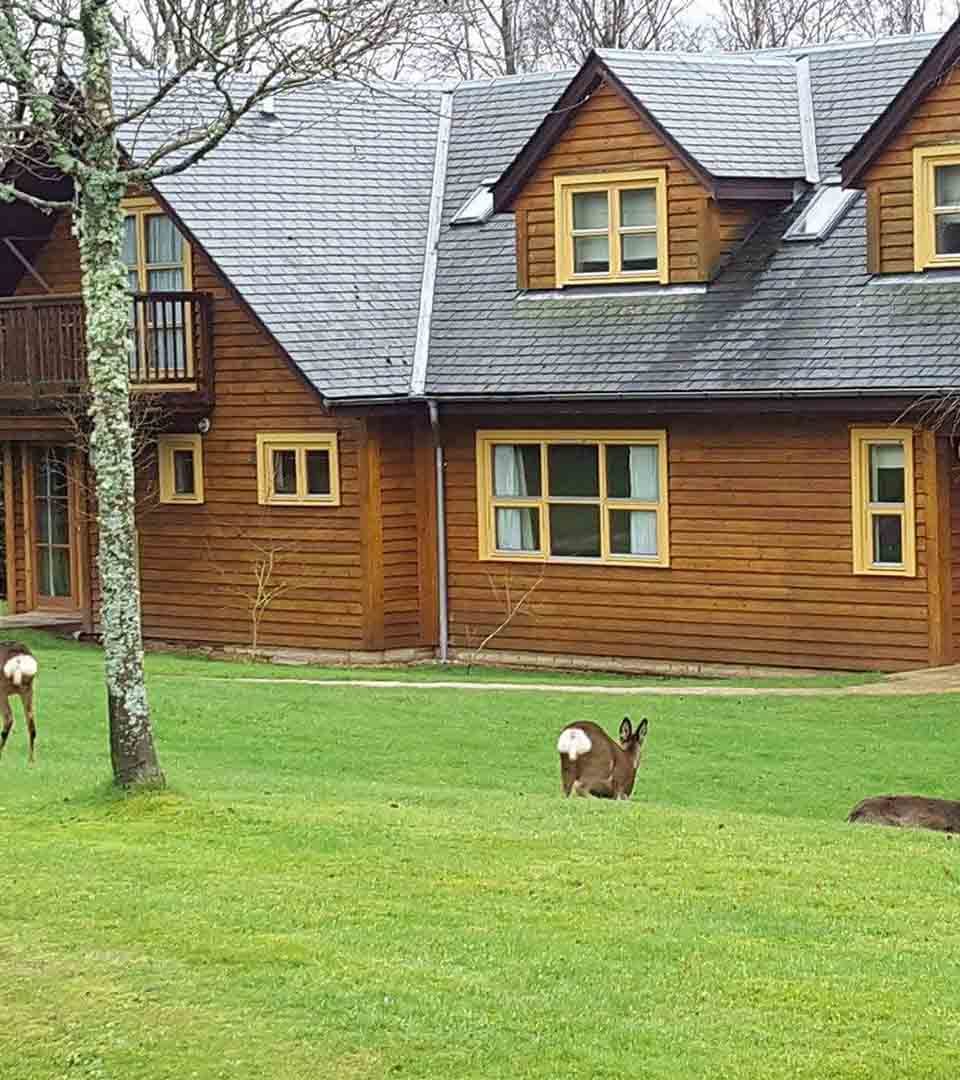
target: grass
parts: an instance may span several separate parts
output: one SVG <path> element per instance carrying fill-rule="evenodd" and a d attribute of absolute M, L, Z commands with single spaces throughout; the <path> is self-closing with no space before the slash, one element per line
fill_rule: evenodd
<path fill-rule="evenodd" d="M 859 796 L 893 789 L 950 795 L 957 745 L 954 698 L 659 698 L 646 703 L 651 725 L 646 762 L 631 804 L 561 799 L 553 743 L 563 722 L 589 716 L 611 728 L 638 700 L 510 691 L 491 694 L 212 683 L 153 677 L 151 689 L 161 756 L 172 786 L 165 794 L 123 799 L 110 791 L 97 652 L 40 636 L 39 764 L 28 770 L 20 723 L 0 765 L 0 806 L 5 824 L 0 968 L 4 1021 L 0 1065 L 3 1080 L 337 1078 L 585 1078 L 842 1078 L 952 1080 L 960 1066 L 960 848 L 943 835 L 850 827 L 842 819 Z M 156 675 L 171 658 L 149 659 Z"/>

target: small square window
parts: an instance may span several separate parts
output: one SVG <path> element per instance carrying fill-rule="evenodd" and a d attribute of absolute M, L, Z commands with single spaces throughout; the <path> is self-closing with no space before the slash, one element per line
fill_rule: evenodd
<path fill-rule="evenodd" d="M 170 503 L 199 504 L 204 502 L 202 455 L 202 440 L 200 435 L 170 435 L 158 437 L 159 478 L 160 482 L 160 503 Z"/>
<path fill-rule="evenodd" d="M 338 447 L 336 433 L 258 434 L 258 500 L 263 505 L 339 505 Z"/>

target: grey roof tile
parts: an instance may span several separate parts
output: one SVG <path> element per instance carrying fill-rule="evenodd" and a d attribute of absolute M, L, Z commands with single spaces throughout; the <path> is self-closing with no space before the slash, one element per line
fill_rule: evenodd
<path fill-rule="evenodd" d="M 252 113 L 210 155 L 185 173 L 158 181 L 157 188 L 317 389 L 330 398 L 407 394 L 416 331 L 437 130 L 438 93 L 430 88 L 392 87 L 385 93 L 350 84 L 330 82 L 278 97 L 275 120 Z M 204 106 L 202 83 L 176 101 L 151 126 L 126 134 L 126 144 L 142 150 L 154 145 L 161 131 L 174 128 Z M 117 93 L 131 97 L 144 89 L 141 77 L 120 76 Z"/>
<path fill-rule="evenodd" d="M 741 176 L 803 179 L 805 172 L 799 117 L 796 65 L 791 59 L 743 55 L 705 56 L 599 49 L 599 55 L 618 78 L 688 152 L 716 177 Z"/>

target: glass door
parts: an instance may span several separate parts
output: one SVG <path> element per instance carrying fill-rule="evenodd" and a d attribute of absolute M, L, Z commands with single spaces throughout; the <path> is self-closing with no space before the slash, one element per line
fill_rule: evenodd
<path fill-rule="evenodd" d="M 35 557 L 36 593 L 38 606 L 76 606 L 74 583 L 74 563 L 72 547 L 69 466 L 69 451 L 66 447 L 47 446 L 34 449 L 34 469 Z"/>

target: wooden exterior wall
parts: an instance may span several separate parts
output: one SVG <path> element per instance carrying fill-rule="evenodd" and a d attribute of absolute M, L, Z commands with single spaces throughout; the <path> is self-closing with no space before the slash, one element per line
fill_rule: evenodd
<path fill-rule="evenodd" d="M 276 553 L 274 583 L 286 586 L 269 607 L 260 628 L 260 645 L 330 650 L 377 651 L 435 645 L 437 628 L 420 596 L 433 588 L 426 548 L 436 543 L 418 507 L 419 444 L 425 436 L 416 415 L 394 414 L 386 421 L 332 415 L 239 302 L 201 251 L 193 250 L 193 288 L 213 294 L 213 330 L 216 398 L 209 431 L 203 438 L 205 501 L 202 505 L 158 504 L 152 494 L 156 478 L 145 476 L 138 515 L 144 636 L 174 642 L 242 645 L 251 643 L 250 601 L 255 590 L 254 564 L 266 551 Z M 256 434 L 268 432 L 338 432 L 342 505 L 331 507 L 280 507 L 257 504 Z M 34 265 L 56 292 L 72 293 L 80 291 L 79 255 L 66 214 L 61 216 Z M 89 515 L 89 590 L 95 610 L 98 599 L 95 514 Z M 20 295 L 40 292 L 40 286 L 26 274 L 17 286 Z M 22 538 L 22 511 L 18 509 L 17 532 Z M 178 420 L 173 413 L 166 419 L 175 431 Z"/>
<path fill-rule="evenodd" d="M 515 415 L 485 420 L 447 416 L 450 617 L 454 648 L 471 647 L 504 620 L 504 607 L 493 591 L 509 580 L 515 597 L 539 577 L 542 565 L 478 560 L 475 436 L 476 428 L 601 427 L 666 428 L 668 434 L 671 566 L 667 568 L 546 564 L 528 607 L 488 647 L 492 649 L 656 661 L 715 662 L 816 668 L 897 670 L 945 662 L 952 656 L 951 587 L 943 585 L 951 568 L 948 491 L 940 491 L 941 524 L 931 537 L 931 502 L 938 474 L 931 436 L 918 434 L 915 440 L 919 574 L 915 579 L 852 575 L 851 479 L 849 422 L 825 419 L 670 417 L 590 418 L 586 423 L 552 422 L 541 414 L 536 419 Z M 938 630 L 931 631 L 931 612 L 940 620 Z M 939 551 L 936 573 L 930 573 L 934 552 Z"/>
<path fill-rule="evenodd" d="M 607 170 L 666 168 L 670 282 L 708 281 L 719 259 L 739 241 L 759 211 L 749 204 L 717 205 L 687 167 L 639 117 L 634 109 L 614 90 L 605 84 L 578 110 L 569 127 L 542 162 L 516 201 L 518 282 L 521 288 L 552 288 L 556 285 L 553 177 L 558 174 Z"/>
<path fill-rule="evenodd" d="M 864 175 L 863 183 L 867 196 L 868 268 L 873 273 L 914 272 L 913 211 L 913 147 L 955 143 L 960 143 L 960 69 L 954 68 L 941 84 L 931 91 L 899 133 L 886 147 Z"/>

